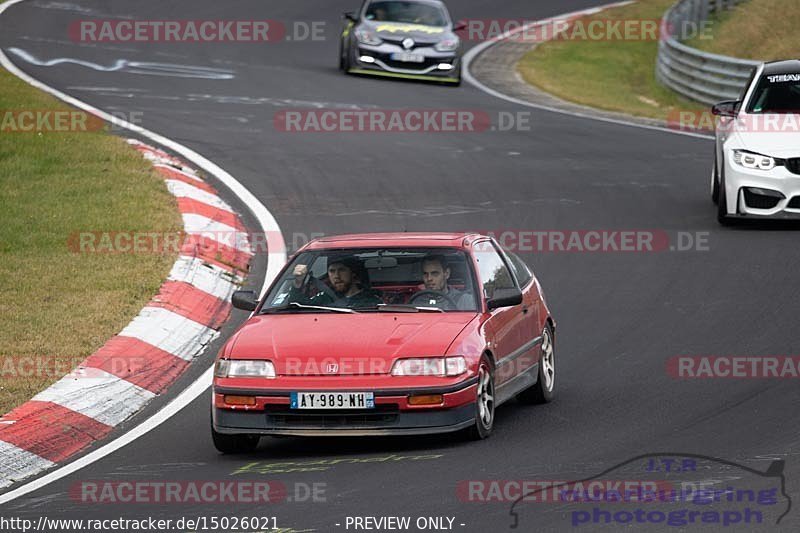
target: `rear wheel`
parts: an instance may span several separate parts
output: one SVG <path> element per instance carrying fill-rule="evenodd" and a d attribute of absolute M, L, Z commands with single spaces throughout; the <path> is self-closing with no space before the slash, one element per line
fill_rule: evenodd
<path fill-rule="evenodd" d="M 555 366 L 555 354 L 552 328 L 548 322 L 542 333 L 542 342 L 540 346 L 541 353 L 538 368 L 538 379 L 536 384 L 518 394 L 517 398 L 523 403 L 532 404 L 540 404 L 547 403 L 553 400 L 554 396 Z"/>
<path fill-rule="evenodd" d="M 469 433 L 470 438 L 477 440 L 485 439 L 492 433 L 495 413 L 495 400 L 494 375 L 492 367 L 487 357 L 483 356 L 480 361 L 479 365 L 477 391 L 476 395 L 475 424 L 470 428 Z"/>
<path fill-rule="evenodd" d="M 216 432 L 212 426 L 212 438 L 214 445 L 218 451 L 227 454 L 233 454 L 244 453 L 252 451 L 256 448 L 260 439 L 259 435 L 243 434 L 224 434 Z"/>

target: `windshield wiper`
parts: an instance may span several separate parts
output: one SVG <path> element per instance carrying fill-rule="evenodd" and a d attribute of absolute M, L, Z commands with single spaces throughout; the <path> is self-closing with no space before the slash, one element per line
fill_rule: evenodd
<path fill-rule="evenodd" d="M 374 307 L 369 308 L 372 309 L 376 309 L 380 312 L 404 312 L 408 313 L 419 312 L 443 312 L 445 311 L 437 307 L 414 306 L 402 304 L 378 304 Z"/>
<path fill-rule="evenodd" d="M 353 309 L 345 308 L 321 306 L 309 305 L 301 304 L 297 302 L 291 302 L 286 305 L 279 307 L 269 308 L 261 312 L 266 314 L 271 313 L 275 313 L 291 309 L 312 310 L 319 310 L 331 312 L 346 313 L 351 314 L 356 312 Z"/>

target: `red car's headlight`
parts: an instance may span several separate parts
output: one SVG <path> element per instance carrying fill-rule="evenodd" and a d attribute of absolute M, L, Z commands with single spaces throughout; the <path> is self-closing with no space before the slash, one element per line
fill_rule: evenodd
<path fill-rule="evenodd" d="M 461 375 L 466 372 L 467 367 L 465 358 L 460 356 L 446 358 L 442 357 L 420 358 L 402 359 L 395 362 L 391 372 L 393 376 L 432 376 L 449 377 Z"/>
<path fill-rule="evenodd" d="M 275 369 L 273 363 L 269 361 L 257 360 L 234 360 L 222 359 L 217 361 L 214 375 L 217 377 L 245 377 L 276 378 Z"/>

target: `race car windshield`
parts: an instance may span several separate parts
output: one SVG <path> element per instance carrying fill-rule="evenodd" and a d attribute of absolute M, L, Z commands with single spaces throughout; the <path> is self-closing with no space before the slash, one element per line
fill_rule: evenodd
<path fill-rule="evenodd" d="M 367 9 L 365 15 L 366 20 L 382 22 L 393 22 L 426 25 L 429 26 L 447 26 L 447 17 L 441 8 L 434 5 L 416 2 L 398 1 L 380 1 L 371 3 Z"/>
<path fill-rule="evenodd" d="M 800 114 L 800 73 L 795 74 L 765 75 L 760 79 L 746 112 L 753 114 Z"/>
<path fill-rule="evenodd" d="M 445 248 L 403 248 L 369 249 L 358 248 L 308 251 L 300 254 L 289 264 L 268 295 L 261 312 L 265 314 L 312 313 L 329 313 L 338 309 L 360 312 L 384 312 L 394 310 L 398 312 L 451 312 L 476 311 L 479 301 L 476 295 L 472 263 L 462 250 Z"/>

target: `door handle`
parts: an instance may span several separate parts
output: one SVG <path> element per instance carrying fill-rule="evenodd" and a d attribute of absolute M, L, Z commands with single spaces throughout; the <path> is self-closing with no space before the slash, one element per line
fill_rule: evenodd
<path fill-rule="evenodd" d="M 523 305 L 522 310 L 523 314 L 527 314 L 528 310 L 528 306 Z"/>

